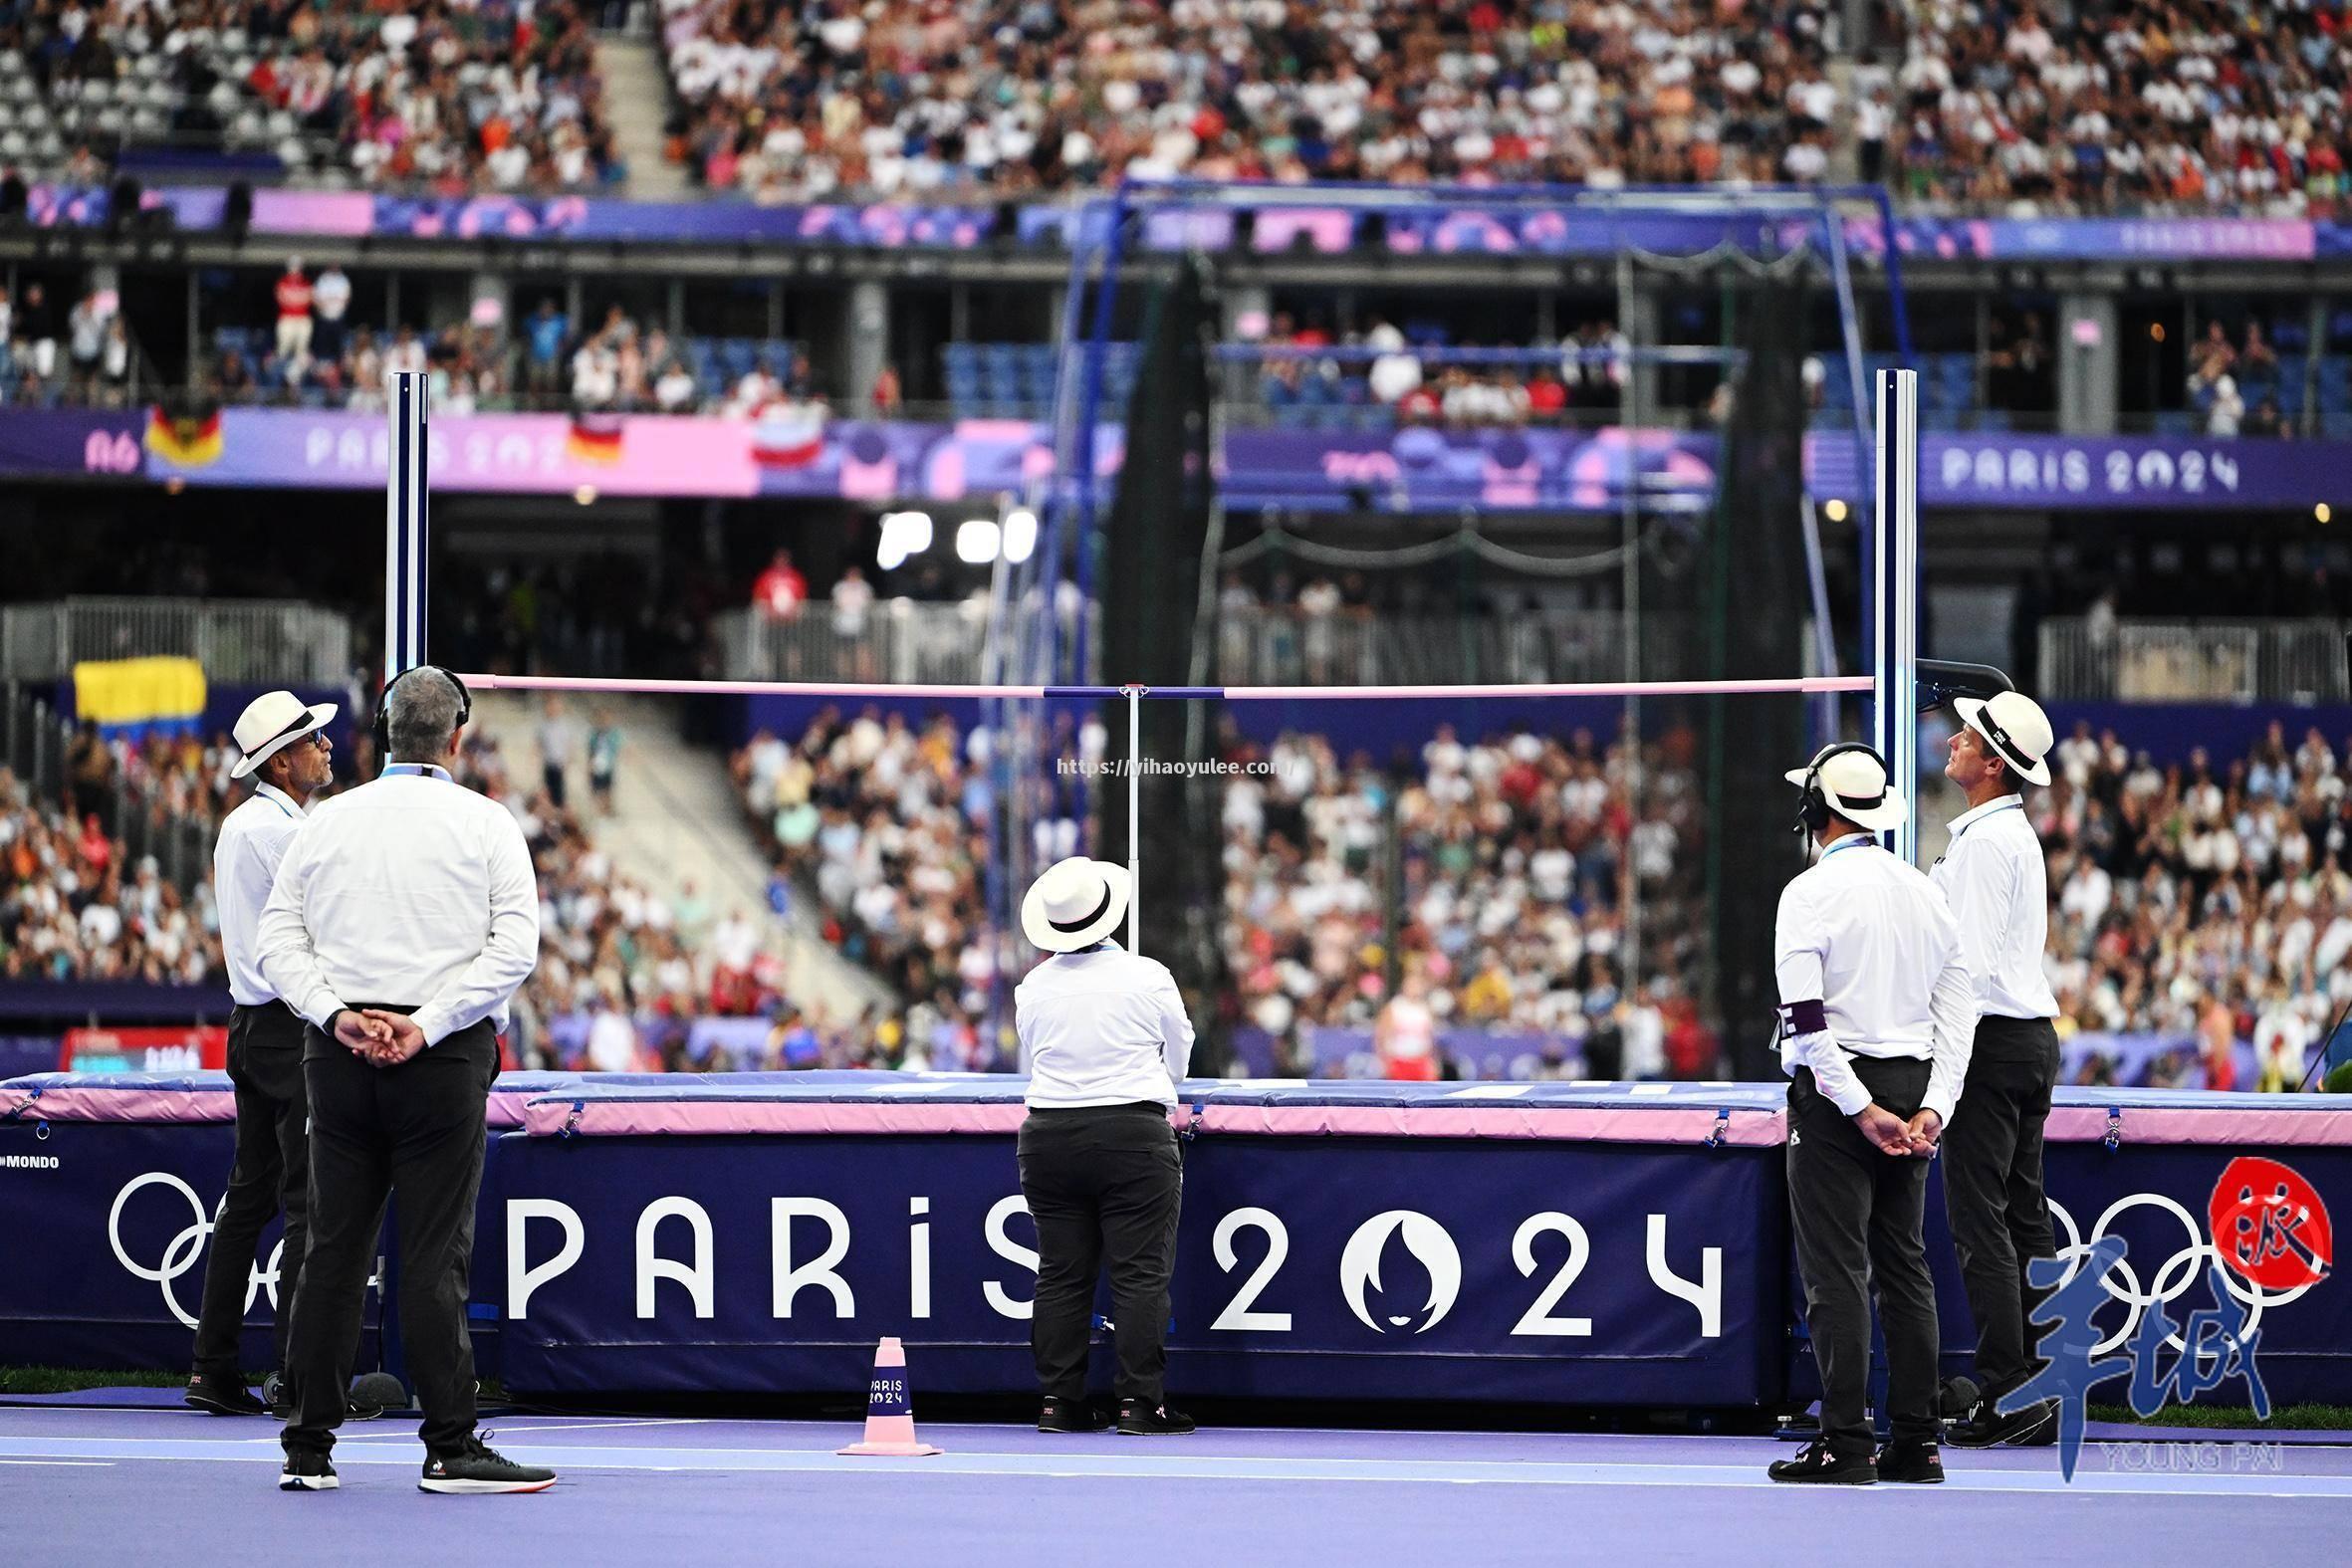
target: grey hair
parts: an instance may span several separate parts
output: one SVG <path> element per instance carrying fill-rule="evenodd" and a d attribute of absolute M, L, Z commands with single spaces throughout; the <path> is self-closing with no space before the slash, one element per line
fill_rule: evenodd
<path fill-rule="evenodd" d="M 412 679 L 402 679 L 386 695 L 390 761 L 438 762 L 445 756 L 459 722 L 459 695 L 452 680 L 431 672 Z"/>

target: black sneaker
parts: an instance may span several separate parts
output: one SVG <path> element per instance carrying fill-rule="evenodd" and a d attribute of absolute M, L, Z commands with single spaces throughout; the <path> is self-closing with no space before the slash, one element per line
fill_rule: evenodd
<path fill-rule="evenodd" d="M 279 1489 L 290 1491 L 319 1491 L 339 1489 L 340 1479 L 330 1459 L 324 1454 L 305 1452 L 289 1454 L 282 1468 Z"/>
<path fill-rule="evenodd" d="M 1945 1440 L 1957 1448 L 1971 1449 L 2048 1446 L 2056 1441 L 2057 1413 L 2055 1404 L 2037 1404 L 2007 1416 L 1997 1412 L 1995 1398 L 1981 1398 L 1966 1418 L 1950 1427 Z"/>
<path fill-rule="evenodd" d="M 2054 1403 L 2044 1404 L 2042 1419 L 2024 1429 L 2008 1446 L 2027 1448 L 2055 1447 L 2059 1441 L 2059 1407 Z"/>
<path fill-rule="evenodd" d="M 1103 1431 L 1111 1425 L 1111 1419 L 1106 1413 L 1088 1403 L 1046 1400 L 1043 1405 L 1037 1428 L 1041 1433 L 1093 1433 Z"/>
<path fill-rule="evenodd" d="M 1793 1458 L 1771 1462 L 1766 1471 L 1774 1482 L 1861 1485 L 1875 1484 L 1879 1477 L 1877 1467 L 1869 1456 L 1842 1456 L 1836 1454 L 1826 1439 L 1817 1438 L 1806 1445 Z"/>
<path fill-rule="evenodd" d="M 270 1414 L 270 1407 L 252 1394 L 239 1378 L 197 1373 L 190 1376 L 183 1395 L 183 1402 L 190 1407 L 217 1416 L 262 1416 Z"/>
<path fill-rule="evenodd" d="M 261 1400 L 269 1416 L 282 1421 L 291 1421 L 298 1412 L 290 1390 L 281 1374 L 273 1372 L 266 1377 L 262 1386 Z M 348 1393 L 346 1420 L 353 1422 L 375 1420 L 383 1414 L 383 1406 Z M 196 1403 L 191 1394 L 188 1403 Z"/>
<path fill-rule="evenodd" d="M 428 1457 L 423 1467 L 418 1488 L 430 1492 L 457 1494 L 537 1492 L 551 1487 L 558 1477 L 552 1469 L 517 1464 L 486 1446 L 485 1434 L 470 1436 L 459 1450 Z"/>
<path fill-rule="evenodd" d="M 1911 1442 L 1889 1442 L 1878 1450 L 1874 1459 L 1878 1477 L 1881 1481 L 1917 1484 L 1934 1484 L 1943 1482 L 1945 1474 L 1936 1443 Z"/>
<path fill-rule="evenodd" d="M 1172 1436 L 1193 1434 L 1197 1426 L 1192 1419 L 1164 1403 L 1151 1407 L 1140 1400 L 1120 1400 L 1116 1432 L 1126 1436 Z"/>

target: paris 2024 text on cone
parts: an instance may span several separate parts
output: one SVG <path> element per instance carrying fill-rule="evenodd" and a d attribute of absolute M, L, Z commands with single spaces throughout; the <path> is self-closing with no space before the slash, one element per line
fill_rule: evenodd
<path fill-rule="evenodd" d="M 924 1456 L 940 1455 L 942 1450 L 917 1441 L 912 1413 L 911 1390 L 902 1343 L 896 1338 L 881 1339 L 869 1388 L 869 1409 L 862 1440 L 837 1452 L 843 1456 Z"/>

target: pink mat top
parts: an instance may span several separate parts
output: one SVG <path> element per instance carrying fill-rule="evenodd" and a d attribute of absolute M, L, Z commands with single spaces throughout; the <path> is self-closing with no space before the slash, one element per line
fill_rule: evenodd
<path fill-rule="evenodd" d="M 1773 1146 L 1783 1141 L 1784 1113 L 1702 1109 L 1478 1106 L 1430 1107 L 1312 1104 L 1186 1106 L 1170 1114 L 1179 1130 L 1245 1135 L 1576 1140 L 1618 1142 L 1706 1143 L 1711 1139 L 1742 1146 Z M 1018 1130 L 1028 1111 L 1020 1103 L 730 1099 L 715 1100 L 576 1099 L 559 1096 L 536 1097 L 526 1108 L 523 1127 L 531 1136 L 908 1135 L 1010 1135 Z"/>
<path fill-rule="evenodd" d="M 1785 1142 L 1785 1116 L 1776 1090 L 1761 1085 L 1606 1085 L 1570 1091 L 1567 1085 L 1193 1084 L 1171 1120 L 1182 1130 L 1233 1135 L 1586 1141 L 1771 1147 Z M 658 1081 L 579 1076 L 577 1091 L 527 1079 L 497 1084 L 488 1098 L 487 1125 L 537 1136 L 1010 1136 L 1026 1116 L 1015 1079 L 924 1085 L 876 1074 L 870 1088 L 839 1090 L 803 1077 L 784 1090 L 725 1078 L 679 1078 L 675 1093 Z M 2297 1147 L 2352 1146 L 2352 1103 L 2314 1097 L 2067 1090 L 2045 1124 L 2050 1141 Z M 233 1122 L 234 1098 L 221 1079 L 131 1082 L 49 1075 L 0 1085 L 0 1122 L 199 1124 Z"/>
<path fill-rule="evenodd" d="M 79 1084 L 44 1086 L 38 1093 L 0 1084 L 0 1121 L 167 1124 L 234 1123 L 235 1095 L 216 1089 L 153 1087 L 118 1089 Z M 522 1127 L 526 1103 L 542 1089 L 502 1091 L 494 1088 L 488 1099 L 486 1125 L 501 1131 Z"/>

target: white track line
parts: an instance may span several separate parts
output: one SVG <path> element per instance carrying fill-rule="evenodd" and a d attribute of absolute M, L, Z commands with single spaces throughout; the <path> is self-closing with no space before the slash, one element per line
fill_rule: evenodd
<path fill-rule="evenodd" d="M 27 1466 L 81 1467 L 113 1467 L 116 1461 L 111 1460 L 0 1457 L 0 1464 Z"/>
<path fill-rule="evenodd" d="M 1011 1476 L 1102 1479 L 1413 1484 L 1693 1487 L 1747 1489 L 1772 1486 L 1760 1465 L 1386 1460 L 1331 1457 L 1279 1458 L 1232 1456 L 1103 1456 L 966 1453 L 895 1464 L 805 1450 L 627 1448 L 509 1444 L 510 1456 L 583 1470 L 730 1473 L 815 1473 L 890 1475 L 904 1483 L 925 1476 Z M 2352 1501 L 2352 1476 L 2098 1471 L 2083 1468 L 2069 1485 L 2052 1466 L 2046 1471 L 1954 1471 L 1946 1490 L 2064 1495 L 2104 1494 L 2225 1500 L 2269 1497 Z M 0 1441 L 0 1454 L 51 1459 L 65 1456 L 110 1460 L 184 1460 L 255 1463 L 269 1457 L 245 1443 L 56 1438 Z M 368 1445 L 339 1447 L 337 1458 L 357 1466 L 419 1463 L 422 1448 Z M 1881 1491 L 1916 1496 L 1916 1488 L 1889 1486 Z"/>

